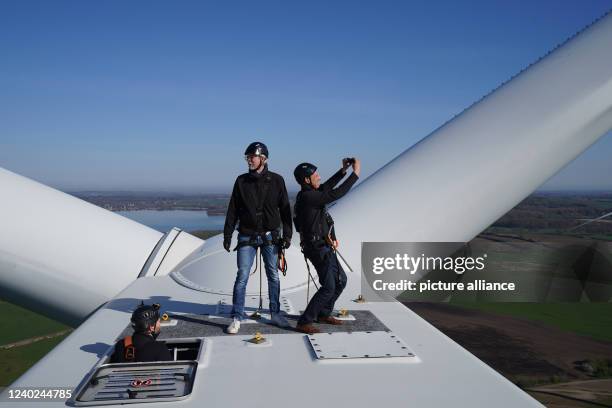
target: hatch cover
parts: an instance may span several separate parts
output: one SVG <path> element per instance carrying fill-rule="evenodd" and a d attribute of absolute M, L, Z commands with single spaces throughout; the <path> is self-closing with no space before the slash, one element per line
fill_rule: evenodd
<path fill-rule="evenodd" d="M 174 401 L 186 398 L 191 392 L 197 366 L 197 362 L 156 362 L 152 363 L 132 363 L 108 364 L 100 366 L 77 393 L 75 405 L 81 406 L 139 403 L 157 401 Z"/>
<path fill-rule="evenodd" d="M 323 333 L 308 335 L 309 342 L 318 360 L 337 359 L 357 359 L 380 358 L 398 357 L 413 358 L 415 355 L 405 342 L 392 332 L 384 331 L 370 331 L 366 332 L 345 332 Z"/>

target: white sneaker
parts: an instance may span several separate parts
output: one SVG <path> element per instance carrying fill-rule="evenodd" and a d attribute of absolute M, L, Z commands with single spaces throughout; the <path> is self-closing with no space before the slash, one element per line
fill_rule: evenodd
<path fill-rule="evenodd" d="M 227 330 L 226 330 L 228 334 L 234 334 L 238 333 L 241 324 L 239 319 L 235 318 L 234 318 L 232 322 L 227 328 Z"/>
<path fill-rule="evenodd" d="M 275 325 L 282 328 L 286 328 L 290 327 L 290 325 L 286 318 L 280 314 L 272 314 L 271 318 L 271 322 Z"/>

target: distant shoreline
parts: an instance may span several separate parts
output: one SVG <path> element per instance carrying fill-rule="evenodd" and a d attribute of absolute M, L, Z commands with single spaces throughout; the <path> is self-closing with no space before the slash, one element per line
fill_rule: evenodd
<path fill-rule="evenodd" d="M 201 208 L 185 208 L 178 207 L 174 208 L 133 208 L 123 209 L 109 210 L 115 212 L 119 212 L 142 211 L 182 211 L 205 212 L 209 215 L 225 215 L 227 211 L 215 211 L 215 209 Z"/>

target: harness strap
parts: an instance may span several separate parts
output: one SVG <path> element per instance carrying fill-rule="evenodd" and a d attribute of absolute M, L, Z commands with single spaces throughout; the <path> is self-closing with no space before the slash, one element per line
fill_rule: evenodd
<path fill-rule="evenodd" d="M 256 248 L 263 246 L 271 245 L 275 245 L 280 240 L 278 230 L 268 231 L 260 234 L 254 234 L 250 236 L 248 241 L 239 241 L 233 251 L 236 251 L 241 248 L 245 246 L 252 246 Z M 271 234 L 272 238 L 270 241 L 266 240 L 265 238 L 267 234 Z M 259 244 L 257 238 L 261 236 L 262 244 Z"/>
<path fill-rule="evenodd" d="M 256 263 L 255 268 L 249 275 L 251 276 L 259 271 L 259 307 L 250 317 L 254 319 L 262 318 L 260 312 L 263 310 L 262 279 L 263 260 L 262 259 L 263 255 L 261 251 L 261 246 L 268 246 L 277 245 L 279 248 L 279 256 L 277 262 L 277 266 L 286 277 L 287 265 L 278 230 L 273 231 L 268 231 L 262 234 L 255 234 L 250 236 L 248 241 L 239 241 L 234 250 L 235 251 L 245 246 L 252 246 L 256 249 L 255 262 Z M 270 234 L 272 239 L 268 240 L 265 237 Z M 258 238 L 261 238 L 262 244 L 258 243 Z"/>
<path fill-rule="evenodd" d="M 286 275 L 288 268 L 288 263 L 285 256 L 285 251 L 281 244 L 280 246 L 279 244 L 279 249 L 277 265 L 277 269 L 280 270 L 284 277 Z"/>
<path fill-rule="evenodd" d="M 309 300 L 309 295 L 310 281 L 312 280 L 313 283 L 318 292 L 319 288 L 314 279 L 312 276 L 309 265 L 308 260 L 302 248 L 302 254 L 303 254 L 306 265 L 307 271 L 307 291 L 306 304 L 308 304 Z"/>
<path fill-rule="evenodd" d="M 135 359 L 135 348 L 133 344 L 132 337 L 133 336 L 127 336 L 123 339 L 124 351 L 124 357 L 126 361 L 134 361 Z"/>

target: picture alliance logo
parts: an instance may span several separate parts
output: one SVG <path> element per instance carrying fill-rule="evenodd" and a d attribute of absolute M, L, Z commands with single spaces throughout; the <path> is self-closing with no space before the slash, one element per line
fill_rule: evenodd
<path fill-rule="evenodd" d="M 482 271 L 485 267 L 485 262 L 487 258 L 486 253 L 478 257 L 455 257 L 425 256 L 425 254 L 415 257 L 408 254 L 397 254 L 393 257 L 377 257 L 373 258 L 372 273 L 379 275 L 387 271 L 407 271 L 412 275 L 420 271 L 428 271 L 437 270 L 452 271 L 459 275 L 472 270 Z"/>

